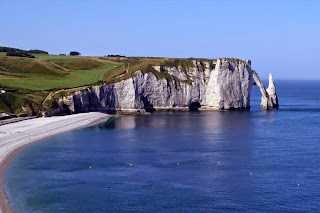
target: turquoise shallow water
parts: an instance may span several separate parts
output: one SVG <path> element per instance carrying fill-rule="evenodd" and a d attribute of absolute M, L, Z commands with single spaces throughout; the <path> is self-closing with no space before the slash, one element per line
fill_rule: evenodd
<path fill-rule="evenodd" d="M 12 208 L 16 212 L 320 212 L 320 81 L 277 81 L 277 88 L 280 99 L 280 109 L 272 111 L 263 111 L 259 108 L 260 96 L 257 87 L 252 92 L 252 109 L 248 112 L 244 111 L 218 112 L 175 112 L 155 113 L 149 116 L 128 116 L 118 117 L 94 126 L 56 136 L 22 150 L 5 171 L 4 180 L 7 187 Z"/>

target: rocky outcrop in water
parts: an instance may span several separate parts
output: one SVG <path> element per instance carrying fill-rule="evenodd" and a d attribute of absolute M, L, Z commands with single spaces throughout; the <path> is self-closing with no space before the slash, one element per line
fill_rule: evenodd
<path fill-rule="evenodd" d="M 242 110 L 246 110 L 250 108 L 250 98 L 251 88 L 255 81 L 250 61 L 235 59 L 219 58 L 211 64 L 197 60 L 193 60 L 193 66 L 186 69 L 181 66 L 166 67 L 164 66 L 152 66 L 156 72 L 166 72 L 170 74 L 172 78 L 158 78 L 151 72 L 147 73 L 137 70 L 134 77 L 113 84 L 94 86 L 84 91 L 78 91 L 69 96 L 61 97 L 58 103 L 58 107 L 49 113 L 53 115 L 60 114 L 68 114 L 93 111 L 109 111 L 132 112 L 139 112 L 159 110 L 231 110 L 235 109 Z M 270 85 L 270 94 L 274 90 Z M 268 93 L 264 90 L 260 92 L 265 92 L 265 98 Z M 276 98 L 275 89 L 274 94 L 273 98 Z"/>
<path fill-rule="evenodd" d="M 277 108 L 279 107 L 278 98 L 276 92 L 275 84 L 271 72 L 269 75 L 269 85 L 267 89 L 265 89 L 264 85 L 259 76 L 254 70 L 253 72 L 253 77 L 256 84 L 259 88 L 262 95 L 261 100 L 261 106 L 262 108 L 267 110 Z"/>

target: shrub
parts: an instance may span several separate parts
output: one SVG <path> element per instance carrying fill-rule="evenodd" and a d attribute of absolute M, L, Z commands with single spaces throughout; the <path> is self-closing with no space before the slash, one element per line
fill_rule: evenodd
<path fill-rule="evenodd" d="M 106 57 L 125 57 L 127 56 L 121 55 L 109 55 Z"/>
<path fill-rule="evenodd" d="M 39 54 L 48 54 L 48 52 L 41 50 L 33 49 L 35 50 L 30 50 L 28 51 L 16 48 L 6 47 L 4 47 L 0 46 L 0 52 L 7 52 L 7 56 L 12 56 L 25 57 L 34 58 L 34 56 L 30 53 Z"/>
<path fill-rule="evenodd" d="M 7 56 L 13 56 L 24 57 L 35 58 L 34 56 L 26 51 L 22 50 L 8 50 L 7 52 Z"/>
<path fill-rule="evenodd" d="M 39 54 L 48 54 L 48 52 L 42 50 L 32 49 L 34 50 L 29 50 L 28 53 Z"/>
<path fill-rule="evenodd" d="M 4 52 L 13 51 L 18 51 L 21 50 L 16 48 L 4 47 L 0 46 L 0 52 Z"/>
<path fill-rule="evenodd" d="M 79 52 L 75 51 L 71 51 L 69 55 L 72 56 L 77 56 L 81 55 Z"/>

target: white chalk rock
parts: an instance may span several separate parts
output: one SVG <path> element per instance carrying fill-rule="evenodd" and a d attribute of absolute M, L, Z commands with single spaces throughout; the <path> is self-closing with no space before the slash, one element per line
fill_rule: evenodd
<path fill-rule="evenodd" d="M 266 110 L 274 109 L 279 107 L 278 98 L 276 92 L 275 84 L 271 72 L 269 75 L 269 85 L 267 89 L 265 89 L 264 85 L 259 76 L 254 70 L 253 73 L 253 77 L 256 84 L 259 88 L 262 95 L 261 100 L 261 107 Z"/>
<path fill-rule="evenodd" d="M 57 109 L 53 110 L 53 114 L 60 114 L 85 112 L 94 111 L 104 111 L 139 112 L 157 110 L 187 110 L 195 108 L 210 110 L 250 109 L 250 95 L 252 86 L 254 82 L 258 85 L 262 94 L 262 107 L 266 109 L 277 108 L 278 102 L 273 79 L 271 74 L 270 78 L 269 89 L 265 89 L 257 73 L 252 71 L 251 66 L 251 61 L 237 59 L 219 58 L 213 61 L 211 65 L 207 62 L 202 62 L 198 60 L 193 61 L 194 66 L 188 68 L 155 66 L 153 68 L 159 72 L 166 71 L 173 76 L 173 80 L 162 78 L 157 79 L 155 75 L 151 73 L 143 73 L 137 69 L 134 77 L 120 82 L 107 85 L 105 84 L 93 87 L 84 91 L 78 91 L 73 93 L 73 95 L 60 99 L 59 106 Z"/>

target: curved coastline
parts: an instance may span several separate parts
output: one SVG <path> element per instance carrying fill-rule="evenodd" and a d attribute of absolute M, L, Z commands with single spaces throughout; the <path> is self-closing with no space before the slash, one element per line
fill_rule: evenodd
<path fill-rule="evenodd" d="M 4 186 L 2 180 L 2 175 L 5 168 L 16 155 L 19 151 L 28 146 L 39 141 L 52 136 L 77 129 L 92 125 L 94 124 L 108 119 L 111 115 L 99 112 L 91 112 L 89 113 L 76 114 L 72 115 L 55 117 L 39 118 L 4 125 L 0 127 L 0 132 L 3 134 L 0 134 L 0 213 L 7 213 L 11 212 L 9 206 L 8 199 L 4 189 Z"/>

